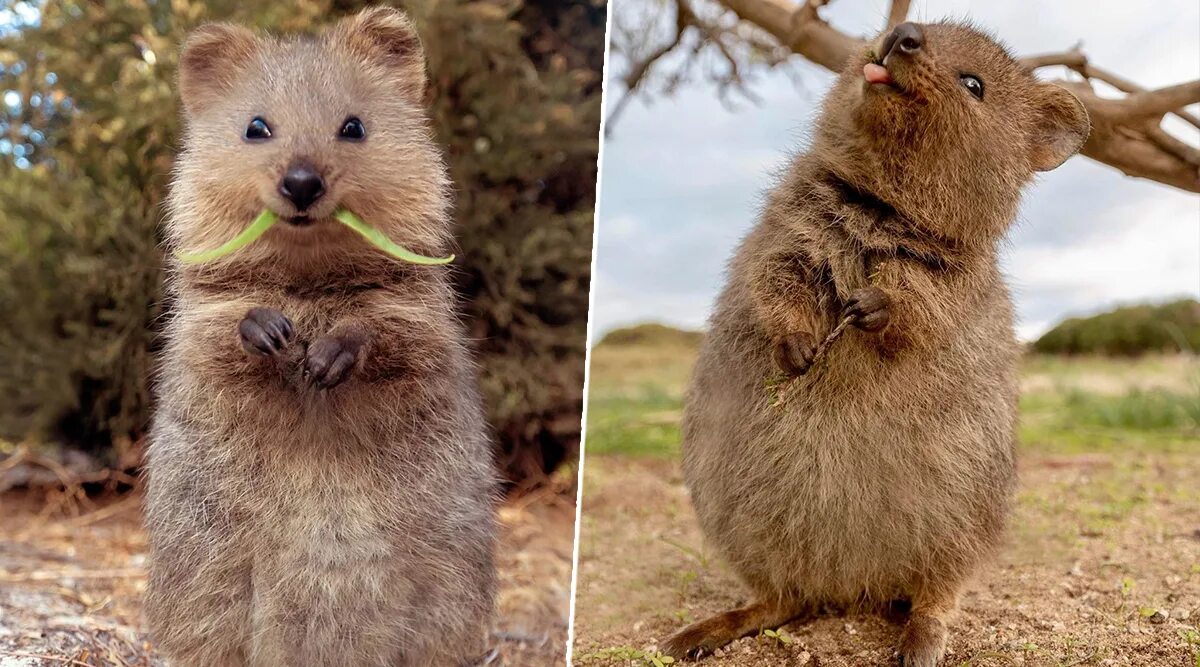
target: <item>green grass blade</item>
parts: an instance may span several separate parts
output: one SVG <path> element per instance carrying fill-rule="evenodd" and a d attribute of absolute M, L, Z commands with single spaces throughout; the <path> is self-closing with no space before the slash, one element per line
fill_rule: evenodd
<path fill-rule="evenodd" d="M 400 260 L 416 264 L 427 265 L 442 265 L 450 263 L 454 259 L 454 255 L 442 258 L 427 257 L 413 252 L 395 243 L 386 237 L 383 233 L 368 225 L 348 210 L 342 209 L 335 214 L 335 218 L 361 235 L 370 243 L 384 252 Z"/>
<path fill-rule="evenodd" d="M 263 235 L 277 220 L 277 215 L 268 209 L 263 211 L 249 226 L 235 237 L 219 247 L 212 250 L 194 253 L 179 252 L 175 255 L 184 263 L 195 264 L 207 262 L 231 253 L 253 242 Z"/>

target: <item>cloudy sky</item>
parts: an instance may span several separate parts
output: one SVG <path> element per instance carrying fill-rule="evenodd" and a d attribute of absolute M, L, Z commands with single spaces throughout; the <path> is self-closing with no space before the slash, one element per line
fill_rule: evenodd
<path fill-rule="evenodd" d="M 616 326 L 650 320 L 693 328 L 702 327 L 723 280 L 724 265 L 733 248 L 755 220 L 762 194 L 791 151 L 804 148 L 805 129 L 833 75 L 796 57 L 791 73 L 765 72 L 753 88 L 761 102 L 740 104 L 731 112 L 719 102 L 713 86 L 698 82 L 684 87 L 672 97 L 632 101 L 604 145 L 592 316 L 597 338 Z M 1143 180 L 1133 180 L 1108 167 L 1078 156 L 1056 171 L 1044 175 L 1028 191 L 1003 260 L 1019 309 L 1018 333 L 1028 340 L 1066 316 L 1094 312 L 1120 303 L 1200 294 L 1200 197 Z M 960 0 L 916 0 L 911 18 L 922 20 L 967 16 L 1002 37 L 1019 55 L 1060 51 L 1080 42 L 1093 63 L 1151 88 L 1200 78 L 1200 2 L 1179 0 L 1154 3 L 1155 11 L 1144 11 L 1142 3 L 1078 0 L 1054 2 L 968 2 Z M 887 0 L 836 0 L 822 14 L 836 26 L 859 36 L 875 33 L 883 23 Z M 607 103 L 611 106 L 623 93 L 618 79 L 627 69 L 616 54 L 610 64 Z M 1200 132 L 1181 122 L 1167 125 L 1174 134 L 1195 145 L 1200 142 Z M 658 0 L 612 0 L 615 13 L 637 11 L 637 4 Z"/>

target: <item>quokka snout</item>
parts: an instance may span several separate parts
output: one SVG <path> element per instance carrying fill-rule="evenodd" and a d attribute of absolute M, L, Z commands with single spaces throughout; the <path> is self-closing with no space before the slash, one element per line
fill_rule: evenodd
<path fill-rule="evenodd" d="M 898 598 L 911 602 L 911 614 L 899 642 L 899 658 L 907 666 L 932 667 L 944 653 L 949 618 L 963 585 L 1000 544 L 1015 482 L 1016 349 L 1010 299 L 997 266 L 997 247 L 1014 217 L 1021 190 L 1036 172 L 1055 168 L 1081 147 L 1090 127 L 1080 102 L 1062 88 L 1038 81 L 990 37 L 966 25 L 904 23 L 880 36 L 847 65 L 825 102 L 811 142 L 772 191 L 759 221 L 735 253 L 726 287 L 718 300 L 684 406 L 683 468 L 705 536 L 754 592 L 751 605 L 687 626 L 664 643 L 664 651 L 678 658 L 698 658 L 741 636 L 781 625 L 821 606 L 879 608 Z M 846 317 L 853 325 L 814 363 L 817 344 Z"/>
<path fill-rule="evenodd" d="M 474 372 L 446 268 L 398 263 L 331 218 L 346 207 L 404 246 L 431 256 L 446 254 L 451 237 L 447 177 L 424 112 L 425 67 L 422 46 L 410 20 L 398 10 L 368 9 L 314 38 L 264 38 L 236 25 L 207 25 L 189 37 L 181 58 L 180 86 L 187 126 L 169 204 L 167 236 L 171 250 L 212 248 L 236 234 L 265 207 L 282 219 L 256 243 L 209 264 L 172 266 L 168 287 L 173 306 L 158 383 L 159 400 L 149 446 L 146 517 L 151 539 L 151 569 L 146 611 L 155 643 L 178 666 L 304 665 L 455 666 L 470 664 L 486 653 L 495 586 L 493 558 L 496 481 Z"/>

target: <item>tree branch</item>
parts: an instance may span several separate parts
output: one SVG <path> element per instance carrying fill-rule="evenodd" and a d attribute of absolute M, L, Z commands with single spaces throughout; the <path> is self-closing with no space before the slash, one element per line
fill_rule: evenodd
<path fill-rule="evenodd" d="M 852 52 L 866 47 L 866 42 L 837 31 L 820 17 L 817 10 L 828 2 L 821 0 L 809 0 L 805 4 L 797 6 L 785 0 L 720 0 L 720 4 L 731 10 L 741 19 L 757 26 L 772 35 L 793 52 L 830 70 L 837 71 L 841 69 Z"/>
<path fill-rule="evenodd" d="M 1125 98 L 1124 105 L 1131 116 L 1160 116 L 1192 104 L 1200 104 L 1200 80 L 1190 82 L 1149 91 L 1134 93 Z"/>
<path fill-rule="evenodd" d="M 1056 54 L 1048 54 L 1023 58 L 1019 62 L 1030 72 L 1042 67 L 1053 66 L 1064 66 L 1080 74 L 1085 78 L 1101 81 L 1124 93 L 1131 94 L 1146 92 L 1144 88 L 1123 78 L 1091 65 L 1087 57 L 1076 47 L 1070 51 Z M 1186 111 L 1183 107 L 1196 101 L 1194 100 L 1164 111 L 1177 116 L 1200 129 L 1200 118 Z"/>
<path fill-rule="evenodd" d="M 1082 75 L 1085 82 L 1059 81 L 1055 82 L 1073 91 L 1088 110 L 1094 128 L 1081 152 L 1085 156 L 1118 169 L 1129 176 L 1149 179 L 1191 192 L 1200 193 L 1200 150 L 1166 133 L 1160 126 L 1162 115 L 1172 113 L 1200 128 L 1200 120 L 1183 108 L 1200 100 L 1200 81 L 1149 91 L 1134 83 L 1092 66 L 1078 47 L 1068 52 L 1023 58 L 1020 62 L 1029 71 L 1048 66 L 1064 66 Z M 793 53 L 833 71 L 840 71 L 853 53 L 867 47 L 867 42 L 841 32 L 822 19 L 818 12 L 829 0 L 810 0 L 798 5 L 788 0 L 715 0 L 741 19 L 767 32 Z M 907 0 L 892 0 L 887 20 L 889 27 L 906 19 L 910 4 Z M 1102 98 L 1092 89 L 1089 80 L 1101 81 L 1127 94 L 1123 99 Z"/>
<path fill-rule="evenodd" d="M 900 23 L 905 21 L 908 15 L 910 6 L 910 0 L 893 0 L 889 13 L 887 24 L 888 28 L 894 27 Z"/>
<path fill-rule="evenodd" d="M 610 135 L 617 119 L 636 93 L 639 86 L 651 69 L 653 65 L 680 45 L 687 27 L 687 18 L 690 13 L 683 0 L 676 0 L 676 28 L 672 39 L 666 44 L 656 49 L 643 59 L 632 63 L 630 68 L 623 80 L 626 86 L 626 90 L 615 105 L 606 122 L 606 135 Z"/>

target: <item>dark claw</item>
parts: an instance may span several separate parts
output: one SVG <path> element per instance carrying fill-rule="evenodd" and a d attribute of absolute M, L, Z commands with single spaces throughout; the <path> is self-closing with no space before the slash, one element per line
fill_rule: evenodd
<path fill-rule="evenodd" d="M 260 356 L 269 356 L 274 355 L 286 348 L 294 333 L 294 328 L 291 320 L 277 310 L 259 307 L 249 310 L 239 324 L 238 329 L 243 349 L 249 354 Z"/>
<path fill-rule="evenodd" d="M 319 389 L 330 389 L 345 381 L 356 364 L 358 359 L 359 346 L 353 344 L 340 337 L 325 337 L 314 342 L 308 349 L 304 364 L 303 377 L 308 384 Z"/>
<path fill-rule="evenodd" d="M 876 287 L 865 287 L 856 290 L 851 293 L 842 312 L 844 317 L 848 316 L 854 318 L 852 323 L 859 329 L 869 332 L 878 332 L 886 328 L 890 320 L 890 299 L 884 291 Z"/>
<path fill-rule="evenodd" d="M 806 332 L 797 332 L 779 338 L 775 343 L 774 356 L 775 361 L 780 370 L 790 377 L 794 377 L 805 374 L 810 368 L 813 362 L 817 344 L 814 336 Z"/>

